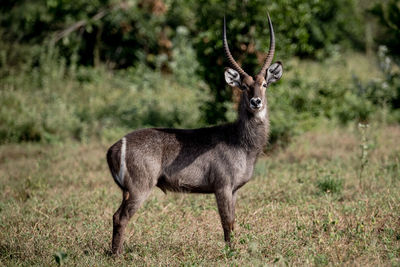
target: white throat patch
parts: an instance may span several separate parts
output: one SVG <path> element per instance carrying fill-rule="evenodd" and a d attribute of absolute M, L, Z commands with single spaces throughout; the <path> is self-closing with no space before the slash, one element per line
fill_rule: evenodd
<path fill-rule="evenodd" d="M 260 119 L 264 119 L 266 115 L 267 108 L 264 106 L 262 110 L 256 114 L 256 117 Z"/>

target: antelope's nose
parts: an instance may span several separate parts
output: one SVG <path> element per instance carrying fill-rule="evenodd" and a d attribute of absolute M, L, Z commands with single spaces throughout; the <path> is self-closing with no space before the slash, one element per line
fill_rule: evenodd
<path fill-rule="evenodd" d="M 262 102 L 260 98 L 258 97 L 254 98 L 251 98 L 250 103 L 251 107 L 254 108 L 260 108 L 261 106 L 261 102 Z"/>

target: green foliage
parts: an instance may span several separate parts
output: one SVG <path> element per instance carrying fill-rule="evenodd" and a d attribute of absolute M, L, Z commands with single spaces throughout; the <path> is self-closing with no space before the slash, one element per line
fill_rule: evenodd
<path fill-rule="evenodd" d="M 0 10 L 0 142 L 42 141 L 53 142 L 71 138 L 84 141 L 92 137 L 115 138 L 130 129 L 151 126 L 178 127 L 195 127 L 206 124 L 215 124 L 236 118 L 231 89 L 224 84 L 223 70 L 226 65 L 222 51 L 221 31 L 223 14 L 227 17 L 228 38 L 232 53 L 249 74 L 256 73 L 269 45 L 269 30 L 266 24 L 266 11 L 270 14 L 275 28 L 277 44 L 276 59 L 284 60 L 285 72 L 282 81 L 270 88 L 268 94 L 271 123 L 271 144 L 287 145 L 294 136 L 310 129 L 320 121 L 327 119 L 345 124 L 352 121 L 368 121 L 375 112 L 388 104 L 395 109 L 399 108 L 400 80 L 394 70 L 384 71 L 384 79 L 366 82 L 356 75 L 349 81 L 349 73 L 324 73 L 327 65 L 341 64 L 339 52 L 343 46 L 363 47 L 363 27 L 355 0 L 313 1 L 294 1 L 280 0 L 272 2 L 259 1 L 147 0 L 122 2 L 113 0 L 83 1 L 56 0 L 40 1 L 5 1 Z M 301 66 L 293 66 L 290 59 L 294 55 L 320 60 L 318 74 L 311 78 Z"/>
<path fill-rule="evenodd" d="M 370 80 L 366 83 L 360 82 L 357 76 L 354 76 L 354 81 L 358 96 L 362 97 L 369 100 L 373 104 L 379 106 L 383 106 L 387 105 L 394 110 L 398 110 L 400 107 L 400 73 L 398 68 L 400 65 L 395 66 L 395 57 L 393 57 L 388 54 L 389 52 L 386 46 L 380 46 L 378 52 L 379 67 L 382 73 L 383 78 Z"/>
<path fill-rule="evenodd" d="M 339 192 L 340 194 L 343 189 L 343 180 L 341 179 L 339 179 L 333 176 L 333 174 L 327 174 L 325 175 L 317 181 L 317 186 L 320 190 L 321 192 L 326 193 L 338 194 Z"/>
<path fill-rule="evenodd" d="M 270 140 L 272 144 L 288 145 L 293 136 L 310 129 L 320 121 L 326 119 L 339 122 L 344 125 L 352 121 L 368 121 L 372 116 L 377 107 L 369 99 L 358 95 L 354 86 L 341 78 L 332 77 L 330 78 L 326 77 L 317 80 L 304 78 L 302 73 L 295 71 L 295 74 L 288 78 L 284 79 L 277 85 L 271 87 L 268 96 L 268 100 L 270 108 L 271 130 L 271 136 Z"/>
<path fill-rule="evenodd" d="M 195 46 L 198 52 L 198 58 L 202 67 L 201 75 L 209 85 L 215 97 L 215 101 L 206 107 L 207 121 L 214 123 L 225 120 L 227 111 L 225 102 L 231 100 L 231 90 L 222 90 L 225 86 L 224 82 L 219 78 L 225 65 L 222 50 L 221 32 L 223 15 L 227 16 L 227 29 L 230 49 L 235 59 L 241 63 L 246 72 L 252 75 L 258 72 L 260 67 L 260 61 L 268 50 L 269 42 L 269 30 L 266 24 L 266 16 L 267 10 L 272 18 L 277 40 L 277 54 L 275 58 L 282 60 L 296 55 L 304 57 L 322 58 L 337 51 L 337 45 L 352 42 L 353 46 L 361 46 L 363 29 L 361 21 L 355 10 L 355 2 L 351 0 L 319 1 L 292 1 L 282 0 L 269 3 L 261 0 L 253 1 L 224 1 L 220 0 L 211 2 L 207 1 L 196 1 L 198 10 L 203 10 L 197 14 Z"/>
<path fill-rule="evenodd" d="M 390 0 L 388 1 L 380 2 L 375 4 L 370 10 L 371 13 L 379 19 L 380 24 L 380 28 L 383 28 L 377 41 L 378 44 L 383 44 L 389 48 L 389 54 L 395 58 L 399 66 L 400 64 L 400 8 L 400 0 Z"/>
<path fill-rule="evenodd" d="M 395 109 L 400 109 L 400 74 L 399 70 L 400 64 L 400 0 L 391 0 L 381 3 L 377 3 L 369 10 L 373 15 L 379 19 L 380 25 L 379 24 L 380 31 L 377 39 L 377 43 L 380 44 L 378 54 L 380 62 L 380 67 L 385 77 L 384 81 L 371 82 L 365 86 L 365 90 L 370 96 L 374 97 L 382 102 L 385 102 L 389 104 Z M 393 66 L 397 64 L 397 68 Z"/>
<path fill-rule="evenodd" d="M 47 142 L 61 141 L 71 138 L 84 141 L 91 137 L 118 138 L 123 133 L 134 128 L 148 126 L 181 127 L 197 127 L 201 122 L 200 106 L 206 101 L 209 94 L 205 85 L 194 76 L 190 79 L 177 82 L 159 72 L 155 72 L 142 65 L 130 69 L 111 72 L 103 67 L 95 68 L 72 65 L 67 66 L 55 52 L 44 52 L 37 67 L 29 68 L 1 79 L 0 92 L 0 142 L 42 141 Z M 186 74 L 191 75 L 191 69 L 186 69 Z"/>
<path fill-rule="evenodd" d="M 325 254 L 316 254 L 314 258 L 314 262 L 315 266 L 325 266 L 329 265 L 329 260 Z"/>
<path fill-rule="evenodd" d="M 344 42 L 362 43 L 363 27 L 355 7 L 355 0 L 313 1 L 296 0 L 296 1 L 281 0 L 270 3 L 260 0 L 243 2 L 219 0 L 215 1 L 149 0 L 120 2 L 111 0 L 84 1 L 54 0 L 41 1 L 33 0 L 6 1 L 2 2 L 0 25 L 2 29 L 7 29 L 2 37 L 7 41 L 34 44 L 40 44 L 44 41 L 62 41 L 57 44 L 62 48 L 63 55 L 69 57 L 78 50 L 80 63 L 94 64 L 97 49 L 101 60 L 111 61 L 121 66 L 129 66 L 138 59 L 150 62 L 156 57 L 165 53 L 171 46 L 164 42 L 176 36 L 179 26 L 186 26 L 195 40 L 196 50 L 203 55 L 207 55 L 217 48 L 221 48 L 221 28 L 222 18 L 225 13 L 228 20 L 228 29 L 233 50 L 240 50 L 243 58 L 251 57 L 247 64 L 253 68 L 256 60 L 255 51 L 263 51 L 268 45 L 266 18 L 267 11 L 271 14 L 276 30 L 280 54 L 288 56 L 295 55 L 315 56 L 322 51 L 329 54 L 333 45 Z M 210 63 L 202 66 L 209 67 Z"/>
<path fill-rule="evenodd" d="M 180 73 L 182 66 L 175 63 L 194 59 L 197 63 L 196 73 L 210 88 L 213 96 L 203 108 L 203 116 L 209 124 L 228 120 L 229 114 L 228 104 L 231 103 L 231 90 L 226 88 L 221 76 L 224 64 L 221 38 L 222 16 L 227 15 L 229 41 L 234 56 L 250 74 L 255 72 L 268 46 L 268 27 L 266 27 L 266 12 L 270 13 L 275 27 L 277 43 L 277 58 L 284 59 L 296 55 L 306 57 L 321 58 L 337 51 L 337 45 L 350 44 L 359 48 L 363 46 L 363 26 L 355 7 L 355 0 L 341 0 L 327 1 L 317 0 L 275 1 L 271 3 L 259 0 L 253 1 L 217 1 L 147 0 L 122 2 L 111 0 L 84 1 L 56 0 L 39 1 L 35 0 L 21 0 L 19 1 L 3 1 L 0 11 L 0 36 L 3 41 L 0 47 L 3 52 L 3 64 L 7 65 L 24 63 L 27 59 L 37 63 L 40 59 L 40 47 L 45 44 L 55 44 L 67 64 L 90 65 L 99 65 L 102 61 L 115 68 L 128 68 L 136 65 L 144 64 L 154 69 L 160 69 L 164 72 L 173 72 L 176 76 L 183 77 Z M 176 41 L 181 39 L 183 33 L 185 40 L 180 48 Z M 13 47 L 17 43 L 22 53 L 15 53 Z M 187 57 L 188 53 L 197 55 L 197 59 L 191 55 Z M 181 53 L 186 50 L 190 52 Z"/>
<path fill-rule="evenodd" d="M 172 76 L 153 70 L 142 64 L 124 70 L 110 71 L 104 67 L 92 68 L 66 63 L 55 50 L 42 52 L 38 63 L 31 66 L 23 65 L 19 72 L 12 69 L 13 73 L 2 78 L 0 88 L 1 102 L 0 113 L 0 142 L 40 141 L 45 142 L 63 141 L 70 138 L 85 141 L 93 137 L 103 137 L 109 139 L 114 139 L 135 128 L 155 126 L 168 127 L 197 127 L 205 124 L 203 109 L 205 103 L 210 101 L 208 86 L 196 74 L 198 67 L 194 50 L 184 50 L 187 30 L 182 27 L 181 32 L 173 41 L 177 44 L 174 49 L 174 53 L 185 53 L 185 57 L 177 57 L 170 65 L 176 75 Z M 268 100 L 270 112 L 271 128 L 270 142 L 272 146 L 285 146 L 297 135 L 312 128 L 322 120 L 338 121 L 344 124 L 353 121 L 368 121 L 377 109 L 378 104 L 362 94 L 358 95 L 358 89 L 347 79 L 343 79 L 339 72 L 317 80 L 302 73 L 302 68 L 293 67 L 288 63 L 288 70 L 283 80 L 268 89 Z M 234 106 L 227 102 L 226 107 L 232 119 L 236 118 Z M 323 68 L 328 68 L 332 63 L 327 63 Z M 9 71 L 4 68 L 0 68 L 4 72 Z"/>

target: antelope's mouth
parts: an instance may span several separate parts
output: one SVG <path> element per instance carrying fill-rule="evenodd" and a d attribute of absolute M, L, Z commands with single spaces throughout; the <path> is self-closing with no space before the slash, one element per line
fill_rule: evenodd
<path fill-rule="evenodd" d="M 256 111 L 261 110 L 262 106 L 263 105 L 259 106 L 254 106 L 250 104 L 250 107 L 251 109 Z"/>

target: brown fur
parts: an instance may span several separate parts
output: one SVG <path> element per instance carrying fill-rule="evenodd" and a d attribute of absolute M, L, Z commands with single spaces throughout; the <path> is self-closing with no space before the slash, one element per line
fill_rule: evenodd
<path fill-rule="evenodd" d="M 241 97 L 238 120 L 234 123 L 192 130 L 156 128 L 138 130 L 126 135 L 127 143 L 126 159 L 127 169 L 123 185 L 119 185 L 124 193 L 122 204 L 114 216 L 114 226 L 112 248 L 114 253 L 120 253 L 122 248 L 122 238 L 125 226 L 147 196 L 152 188 L 156 186 L 165 192 L 169 191 L 193 193 L 215 193 L 220 214 L 226 242 L 230 242 L 230 233 L 233 228 L 236 191 L 251 178 L 256 160 L 267 140 L 269 129 L 268 111 L 263 119 L 256 117 L 256 113 L 250 111 L 247 105 L 249 93 L 243 92 Z M 118 173 L 120 164 L 121 140 L 109 148 L 107 155 L 108 164 L 112 173 Z"/>
<path fill-rule="evenodd" d="M 143 129 L 132 132 L 125 136 L 126 140 L 126 171 L 122 182 L 116 179 L 121 163 L 121 153 L 122 141 L 120 140 L 110 147 L 107 153 L 107 161 L 111 172 L 115 180 L 123 192 L 123 198 L 120 206 L 113 217 L 112 253 L 117 254 L 122 253 L 123 236 L 127 223 L 139 208 L 150 192 L 156 186 L 165 192 L 170 191 L 192 193 L 211 193 L 215 195 L 224 233 L 225 240 L 229 245 L 231 240 L 230 235 L 234 227 L 236 195 L 237 190 L 251 179 L 256 161 L 268 139 L 269 124 L 266 89 L 263 85 L 267 85 L 281 77 L 282 73 L 282 68 L 281 64 L 274 63 L 266 76 L 257 75 L 254 79 L 246 74 L 238 83 L 242 89 L 237 120 L 233 123 L 198 129 L 177 129 L 159 128 Z M 257 107 L 251 106 L 250 101 L 258 98 L 260 102 Z M 238 73 L 232 70 L 229 75 L 236 79 L 240 78 Z M 271 81 L 264 81 L 270 77 Z"/>

